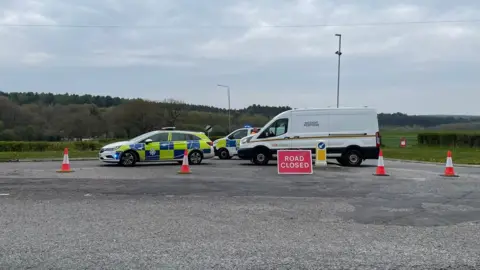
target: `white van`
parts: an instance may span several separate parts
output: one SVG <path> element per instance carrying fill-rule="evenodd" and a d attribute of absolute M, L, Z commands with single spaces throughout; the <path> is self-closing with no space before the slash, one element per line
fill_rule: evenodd
<path fill-rule="evenodd" d="M 380 144 L 380 135 L 376 109 L 368 108 L 308 108 L 306 109 L 293 109 L 280 113 L 269 122 L 257 133 L 242 139 L 237 154 L 242 159 L 249 160 L 258 165 L 265 165 L 275 156 L 277 150 L 286 149 L 310 149 L 315 157 L 315 148 L 317 140 L 325 140 L 327 144 L 327 158 L 336 158 L 339 163 L 344 166 L 359 166 L 365 159 L 378 159 Z"/>

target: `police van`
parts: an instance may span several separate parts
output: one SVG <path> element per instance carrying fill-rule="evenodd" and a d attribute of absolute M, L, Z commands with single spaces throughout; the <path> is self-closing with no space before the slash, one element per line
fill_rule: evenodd
<path fill-rule="evenodd" d="M 280 113 L 270 121 L 257 133 L 242 139 L 238 151 L 238 158 L 249 160 L 258 165 L 265 165 L 276 156 L 277 151 L 283 149 L 307 149 L 312 151 L 313 156 L 315 156 L 315 147 L 318 140 L 325 140 L 327 144 L 327 159 L 335 158 L 342 166 L 359 166 L 365 159 L 378 159 L 380 144 L 380 135 L 376 109 L 363 107 L 361 108 L 316 108 L 294 109 Z"/>
<path fill-rule="evenodd" d="M 215 154 L 217 156 L 221 159 L 229 159 L 236 155 L 237 155 L 237 150 L 240 144 L 240 140 L 243 138 L 256 133 L 260 129 L 246 125 L 244 128 L 237 129 L 226 136 L 222 138 L 215 140 L 213 143 Z"/>

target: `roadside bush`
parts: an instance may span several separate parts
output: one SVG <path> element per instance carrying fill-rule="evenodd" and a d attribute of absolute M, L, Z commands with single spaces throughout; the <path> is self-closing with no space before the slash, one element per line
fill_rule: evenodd
<path fill-rule="evenodd" d="M 480 134 L 476 134 L 472 133 L 471 134 L 459 133 L 434 133 L 431 132 L 427 133 L 420 133 L 417 135 L 418 145 L 435 146 L 448 146 L 461 147 L 476 148 L 480 148 Z"/>
<path fill-rule="evenodd" d="M 227 135 L 222 135 L 224 136 L 211 136 L 209 137 L 211 141 L 214 141 L 221 138 L 225 137 Z"/>
<path fill-rule="evenodd" d="M 63 151 L 66 147 L 70 150 L 81 151 L 96 151 L 105 145 L 113 142 L 122 141 L 122 139 L 104 139 L 96 141 L 60 141 L 56 142 L 40 141 L 34 141 L 30 142 L 26 141 L 0 141 L 0 152 L 34 152 L 57 151 Z M 221 138 L 225 136 L 210 136 L 211 141 Z"/>
<path fill-rule="evenodd" d="M 119 138 L 121 139 L 103 139 L 93 140 L 95 141 L 100 143 L 100 144 L 104 145 L 116 142 L 124 141 L 128 141 L 128 139 L 123 139 Z"/>
<path fill-rule="evenodd" d="M 98 150 L 105 144 L 94 141 L 72 142 L 33 142 L 11 141 L 0 141 L 0 152 L 34 152 L 57 151 L 63 151 L 65 147 L 70 149 L 68 150 L 85 151 L 93 151 Z"/>

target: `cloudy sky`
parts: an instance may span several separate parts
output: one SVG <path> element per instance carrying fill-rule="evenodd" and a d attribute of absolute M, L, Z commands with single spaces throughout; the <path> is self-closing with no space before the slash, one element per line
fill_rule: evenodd
<path fill-rule="evenodd" d="M 480 95 L 480 2 L 476 0 L 425 0 L 419 1 L 375 0 L 151 0 L 0 0 L 0 91 L 23 91 L 85 93 L 126 97 L 140 97 L 155 100 L 174 98 L 193 103 L 227 107 L 227 91 L 215 85 L 224 84 L 231 86 L 231 106 L 237 109 L 251 104 L 284 105 L 295 107 L 323 107 L 336 105 L 337 55 L 338 39 L 334 33 L 342 33 L 342 49 L 340 95 L 340 106 L 372 106 L 383 112 L 405 112 L 411 114 L 480 114 L 478 103 Z M 464 21 L 452 23 L 414 23 L 396 24 L 400 22 L 428 22 L 433 21 Z"/>

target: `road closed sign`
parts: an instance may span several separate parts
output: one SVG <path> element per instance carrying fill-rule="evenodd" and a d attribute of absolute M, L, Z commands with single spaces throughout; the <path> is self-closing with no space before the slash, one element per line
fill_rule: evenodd
<path fill-rule="evenodd" d="M 278 174 L 313 174 L 312 161 L 312 154 L 310 150 L 277 150 L 277 164 Z"/>

